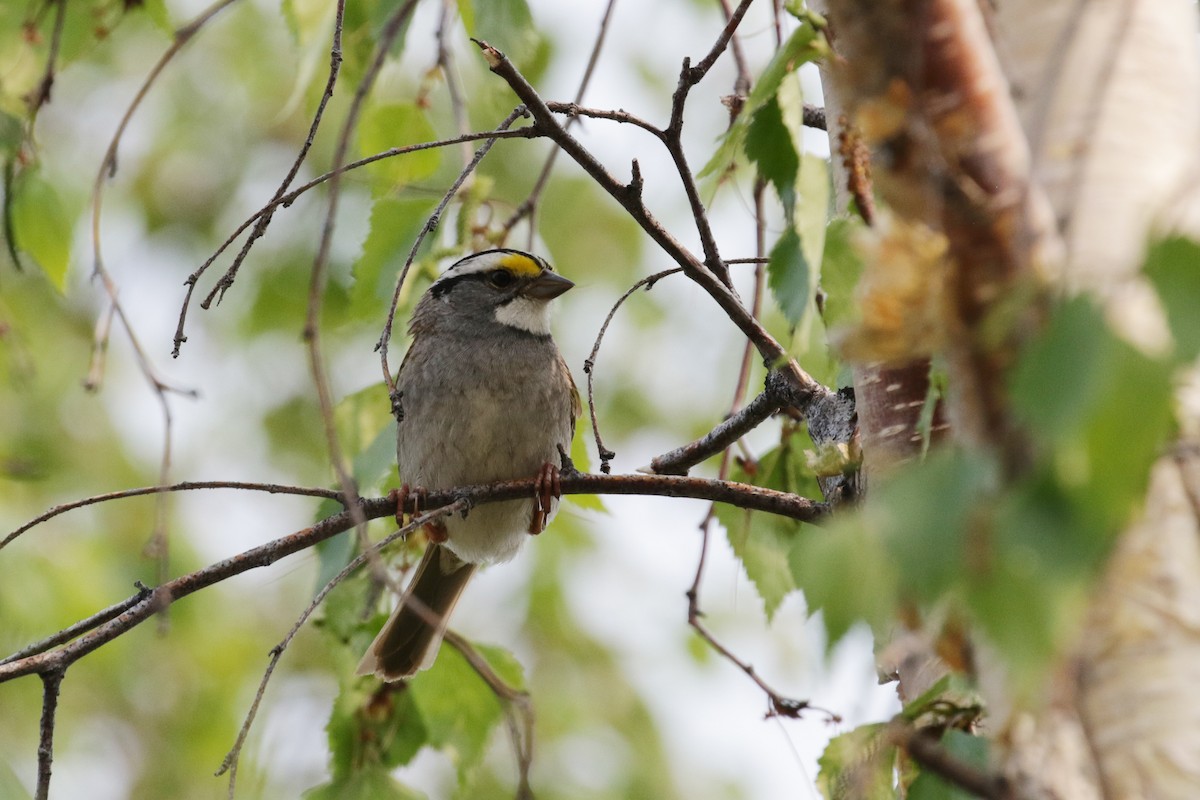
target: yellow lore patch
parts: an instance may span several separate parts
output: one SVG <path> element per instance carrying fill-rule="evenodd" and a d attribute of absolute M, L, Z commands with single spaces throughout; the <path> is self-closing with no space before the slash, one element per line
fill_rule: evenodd
<path fill-rule="evenodd" d="M 498 265 L 508 270 L 518 277 L 534 277 L 541 273 L 543 267 L 528 256 L 518 253 L 504 253 L 498 261 Z"/>

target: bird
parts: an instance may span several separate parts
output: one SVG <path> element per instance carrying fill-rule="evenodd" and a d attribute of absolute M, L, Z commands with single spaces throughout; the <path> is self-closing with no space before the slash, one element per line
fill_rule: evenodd
<path fill-rule="evenodd" d="M 400 517 L 411 490 L 422 492 L 537 476 L 537 488 L 530 498 L 481 504 L 464 515 L 447 516 L 424 526 L 429 543 L 404 595 L 358 665 L 357 675 L 374 675 L 385 681 L 405 680 L 433 664 L 453 608 L 479 566 L 513 559 L 530 534 L 540 534 L 557 510 L 560 493 L 558 464 L 569 450 L 582 405 L 570 371 L 550 334 L 551 301 L 575 286 L 540 257 L 514 249 L 490 249 L 457 260 L 432 284 L 414 307 L 409 326 L 411 343 L 396 377 L 398 431 L 396 452 L 402 488 L 397 492 Z"/>

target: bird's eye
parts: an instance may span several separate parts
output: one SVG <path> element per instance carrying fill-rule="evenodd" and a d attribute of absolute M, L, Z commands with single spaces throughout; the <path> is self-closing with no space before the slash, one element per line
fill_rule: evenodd
<path fill-rule="evenodd" d="M 501 269 L 497 269 L 488 273 L 487 278 L 487 282 L 496 289 L 505 289 L 511 287 L 516 281 L 515 276 L 507 270 Z"/>

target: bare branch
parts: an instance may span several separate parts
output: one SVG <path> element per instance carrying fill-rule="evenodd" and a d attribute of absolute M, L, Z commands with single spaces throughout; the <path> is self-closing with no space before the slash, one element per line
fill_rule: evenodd
<path fill-rule="evenodd" d="M 344 496 L 336 491 L 320 488 L 232 481 L 190 481 L 167 485 L 137 488 L 103 494 L 85 498 L 56 506 L 17 528 L 0 541 L 0 549 L 30 529 L 66 512 L 94 504 L 118 499 L 155 494 L 193 490 L 216 489 L 232 489 L 325 498 L 345 504 Z"/>
<path fill-rule="evenodd" d="M 359 499 L 356 506 L 324 519 L 314 525 L 169 581 L 147 593 L 143 591 L 125 610 L 97 628 L 56 650 L 0 664 L 0 683 L 25 675 L 62 668 L 141 623 L 156 611 L 192 593 L 252 569 L 264 567 L 354 527 L 357 520 L 390 517 L 396 513 L 394 500 L 386 498 Z M 560 481 L 563 494 L 619 494 L 701 499 L 779 515 L 816 524 L 828 513 L 827 505 L 793 494 L 734 482 L 685 477 L 650 475 L 603 475 L 564 471 Z M 471 506 L 487 502 L 527 498 L 535 492 L 535 477 L 431 492 L 423 499 L 423 509 L 432 510 L 461 500 Z"/>
<path fill-rule="evenodd" d="M 661 140 L 664 135 L 664 131 L 649 122 L 621 109 L 615 110 L 597 109 L 584 107 L 575 102 L 567 103 L 552 101 L 548 101 L 547 106 L 552 112 L 564 114 L 570 118 L 581 116 L 592 118 L 603 119 L 623 123 L 632 124 L 645 130 Z"/>
<path fill-rule="evenodd" d="M 231 265 L 201 305 L 207 309 L 216 297 L 218 303 L 226 290 L 232 286 L 238 271 L 256 240 L 264 234 L 280 201 L 295 178 L 312 145 L 327 105 L 333 94 L 343 58 L 341 47 L 345 0 L 337 0 L 334 27 L 330 52 L 330 70 L 326 85 L 311 123 L 308 134 L 291 167 L 266 208 L 255 217 L 256 221 L 254 228 Z M 182 343 L 186 341 L 184 330 L 186 314 L 196 285 L 199 278 L 216 257 L 215 255 L 184 281 L 187 289 L 181 309 L 171 356 L 178 357 Z"/>
<path fill-rule="evenodd" d="M 496 142 L 499 136 L 491 136 L 484 141 L 447 191 L 416 237 L 397 279 L 384 328 L 376 345 L 380 355 L 382 372 L 392 400 L 393 412 L 398 414 L 398 404 L 394 379 L 387 359 L 396 315 L 402 290 L 412 264 L 427 235 L 437 228 L 443 211 Z M 528 116 L 524 106 L 518 106 L 498 126 L 497 133 L 504 133 L 518 118 Z"/>
<path fill-rule="evenodd" d="M 527 198 L 503 224 L 502 228 L 506 235 L 521 219 L 528 217 L 530 221 L 529 228 L 531 246 L 536 227 L 536 217 L 539 200 L 548 182 L 559 152 L 559 148 L 552 148 L 544 163 L 536 181 Z M 575 95 L 575 105 L 582 101 L 595 70 L 609 27 L 616 0 L 609 0 L 607 4 L 586 66 Z M 572 115 L 565 126 L 569 127 L 576 118 Z"/>
<path fill-rule="evenodd" d="M 58 698 L 65 669 L 56 669 L 42 673 L 43 689 L 43 701 L 39 735 L 37 781 L 35 796 L 36 800 L 48 800 L 53 754 L 54 733 Z"/>
<path fill-rule="evenodd" d="M 643 229 L 685 272 L 689 277 L 707 291 L 729 318 L 754 344 L 766 364 L 777 365 L 793 388 L 790 400 L 800 413 L 805 413 L 814 398 L 830 392 L 805 372 L 722 281 L 671 235 L 643 204 L 640 191 L 640 176 L 635 173 L 629 185 L 621 183 L 585 148 L 558 124 L 545 102 L 503 53 L 484 42 L 476 40 L 489 64 L 491 71 L 504 79 L 529 109 L 540 129 L 566 152 L 606 191 L 618 202 Z"/>
<path fill-rule="evenodd" d="M 617 454 L 604 445 L 600 431 L 594 403 L 594 372 L 595 364 L 603 338 L 618 309 L 635 291 L 644 286 L 648 291 L 658 281 L 667 276 L 681 272 L 681 267 L 653 274 L 638 281 L 618 299 L 610 310 L 600 328 L 592 349 L 584 364 L 584 371 L 587 376 L 587 397 L 593 432 L 596 442 L 601 472 L 606 474 L 610 473 L 610 462 Z"/>
<path fill-rule="evenodd" d="M 139 593 L 111 606 L 40 641 L 32 644 L 0 660 L 0 665 L 18 661 L 27 657 L 45 652 L 56 646 L 64 643 L 116 617 L 147 597 L 151 590 L 140 582 L 136 582 Z"/>
<path fill-rule="evenodd" d="M 779 410 L 783 401 L 769 390 L 761 393 L 739 411 L 728 418 L 703 437 L 652 459 L 649 468 L 652 473 L 663 475 L 685 475 L 691 467 L 724 450 Z"/>
<path fill-rule="evenodd" d="M 215 774 L 219 776 L 229 771 L 228 797 L 232 800 L 235 793 L 237 772 L 241 752 L 262 700 L 271 677 L 283 654 L 295 636 L 332 590 L 359 568 L 378 556 L 381 551 L 399 539 L 405 538 L 413 531 L 437 519 L 466 509 L 466 501 L 457 501 L 441 508 L 421 515 L 375 544 L 352 560 L 322 587 L 283 639 L 270 652 L 270 659 L 262 677 L 254 698 L 233 745 Z"/>

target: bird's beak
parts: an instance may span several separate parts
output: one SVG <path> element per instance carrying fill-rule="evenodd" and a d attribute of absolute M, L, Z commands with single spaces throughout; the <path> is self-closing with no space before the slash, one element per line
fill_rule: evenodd
<path fill-rule="evenodd" d="M 550 300 L 559 296 L 573 287 L 574 283 L 568 279 L 554 272 L 547 270 L 543 270 L 540 275 L 527 285 L 522 293 L 527 297 L 542 300 Z"/>

